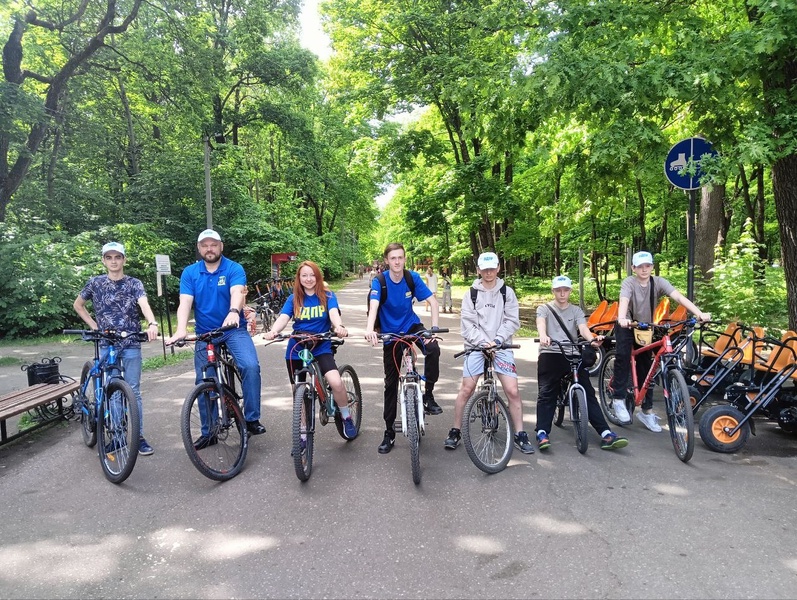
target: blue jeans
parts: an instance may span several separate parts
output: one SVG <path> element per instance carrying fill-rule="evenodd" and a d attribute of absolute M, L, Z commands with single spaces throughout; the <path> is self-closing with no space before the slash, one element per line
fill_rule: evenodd
<path fill-rule="evenodd" d="M 215 343 L 225 342 L 242 376 L 242 392 L 244 403 L 244 417 L 246 421 L 256 421 L 260 419 L 261 407 L 261 379 L 260 366 L 255 347 L 246 327 L 241 327 L 228 331 Z M 196 341 L 194 362 L 197 384 L 202 381 L 202 369 L 207 363 L 206 342 Z M 215 369 L 208 369 L 208 376 L 215 375 Z"/>
<path fill-rule="evenodd" d="M 134 392 L 138 408 L 140 419 L 140 426 L 139 437 L 143 437 L 143 407 L 140 386 L 142 367 L 142 354 L 140 346 L 139 348 L 125 348 L 117 352 L 117 358 L 121 363 L 124 373 L 124 380 L 130 385 Z M 104 360 L 107 354 L 107 348 L 101 352 L 101 360 Z"/>

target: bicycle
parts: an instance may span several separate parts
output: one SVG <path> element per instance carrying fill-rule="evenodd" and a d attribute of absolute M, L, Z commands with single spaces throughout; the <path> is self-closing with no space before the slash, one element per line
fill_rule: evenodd
<path fill-rule="evenodd" d="M 571 371 L 562 378 L 559 395 L 557 399 L 554 424 L 560 428 L 564 420 L 565 409 L 569 410 L 570 420 L 574 426 L 574 432 L 577 450 L 582 454 L 586 454 L 588 447 L 588 432 L 589 420 L 586 391 L 578 380 L 578 372 L 581 366 L 581 356 L 580 349 L 586 346 L 591 345 L 591 341 L 584 341 L 576 342 L 551 340 L 551 344 L 556 345 L 563 356 L 569 361 Z M 565 347 L 579 348 L 579 354 L 567 354 Z M 534 342 L 539 342 L 539 338 L 535 338 Z"/>
<path fill-rule="evenodd" d="M 488 474 L 493 474 L 504 470 L 511 458 L 513 450 L 514 430 L 507 405 L 498 392 L 496 379 L 494 375 L 494 359 L 496 350 L 517 349 L 519 345 L 503 344 L 489 348 L 477 347 L 468 348 L 454 355 L 454 359 L 481 351 L 484 356 L 484 367 L 483 380 L 465 404 L 461 424 L 461 432 L 463 443 L 469 457 L 476 467 Z"/>
<path fill-rule="evenodd" d="M 292 424 L 292 454 L 295 472 L 299 481 L 308 481 L 312 472 L 316 417 L 314 408 L 317 402 L 319 408 L 318 417 L 322 426 L 326 426 L 332 417 L 339 435 L 345 440 L 350 440 L 345 435 L 342 416 L 334 400 L 331 387 L 326 382 L 319 365 L 311 350 L 308 346 L 312 346 L 322 341 L 331 341 L 334 353 L 335 349 L 344 343 L 344 339 L 336 338 L 332 331 L 321 334 L 313 333 L 295 332 L 289 335 L 277 335 L 273 341 L 282 341 L 293 338 L 304 347 L 297 353 L 303 367 L 294 373 L 295 381 Z M 352 365 L 342 365 L 338 370 L 347 393 L 349 412 L 359 435 L 362 417 L 362 394 L 358 376 Z"/>
<path fill-rule="evenodd" d="M 420 458 L 419 449 L 421 436 L 425 435 L 423 396 L 420 386 L 420 381 L 424 379 L 416 370 L 416 352 L 414 346 L 417 341 L 437 339 L 437 334 L 448 333 L 447 327 L 428 330 L 421 330 L 412 334 L 401 334 L 385 333 L 378 336 L 381 341 L 399 343 L 403 345 L 399 364 L 397 369 L 399 373 L 399 388 L 398 399 L 400 403 L 402 424 L 402 433 L 409 439 L 413 482 L 417 485 L 421 482 Z"/>
<path fill-rule="evenodd" d="M 663 390 L 670 435 L 676 454 L 681 461 L 687 462 L 691 459 L 694 449 L 694 420 L 689 390 L 683 372 L 683 346 L 691 340 L 691 334 L 696 324 L 696 319 L 692 317 L 685 320 L 656 325 L 632 322 L 631 326 L 638 330 L 657 334 L 662 337 L 655 341 L 644 340 L 644 345 L 632 349 L 630 368 L 633 388 L 628 390 L 626 396 L 626 406 L 633 421 L 633 412 L 636 406 L 641 406 L 647 392 L 657 376 Z M 609 421 L 620 426 L 629 424 L 620 420 L 614 412 L 613 403 L 612 383 L 616 350 L 607 353 L 601 368 L 599 378 L 599 394 L 602 410 Z M 636 356 L 647 351 L 655 351 L 652 364 L 643 382 L 639 384 L 636 371 Z M 684 329 L 679 335 L 677 343 L 673 344 L 670 333 Z"/>
<path fill-rule="evenodd" d="M 217 481 L 226 481 L 239 474 L 245 461 L 248 448 L 248 435 L 242 409 L 242 396 L 237 390 L 242 389 L 241 375 L 227 346 L 223 341 L 217 341 L 227 331 L 237 326 L 229 326 L 177 340 L 173 345 L 180 346 L 199 341 L 206 343 L 207 360 L 202 367 L 202 381 L 191 390 L 185 399 L 181 413 L 181 434 L 184 447 L 192 463 L 204 476 Z"/>
<path fill-rule="evenodd" d="M 256 321 L 262 326 L 262 332 L 268 332 L 278 316 L 279 308 L 275 308 L 273 294 L 270 292 L 262 293 L 259 286 L 262 280 L 259 280 L 254 283 L 258 296 L 254 300 L 255 305 Z"/>
<path fill-rule="evenodd" d="M 96 446 L 99 438 L 98 453 L 104 476 L 113 483 L 119 484 L 126 480 L 132 472 L 138 456 L 138 444 L 140 433 L 140 417 L 138 405 L 133 389 L 124 379 L 123 367 L 119 358 L 119 344 L 123 345 L 133 340 L 148 341 L 148 335 L 142 332 L 130 333 L 111 330 L 106 331 L 66 329 L 62 332 L 67 335 L 80 335 L 83 340 L 94 343 L 94 359 L 85 363 L 82 369 L 78 393 L 73 409 L 76 418 L 80 421 L 83 439 L 86 446 L 90 448 Z M 101 354 L 99 345 L 104 341 L 108 343 Z"/>

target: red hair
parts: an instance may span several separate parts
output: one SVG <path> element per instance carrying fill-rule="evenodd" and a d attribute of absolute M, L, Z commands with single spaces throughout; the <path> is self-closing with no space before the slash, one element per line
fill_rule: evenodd
<path fill-rule="evenodd" d="M 304 306 L 306 295 L 300 281 L 300 273 L 302 268 L 306 266 L 311 268 L 316 279 L 315 294 L 319 299 L 320 304 L 327 310 L 327 298 L 325 285 L 322 272 L 317 264 L 308 260 L 302 262 L 299 266 L 296 273 L 293 292 L 294 296 L 293 306 L 294 318 L 298 319 Z"/>

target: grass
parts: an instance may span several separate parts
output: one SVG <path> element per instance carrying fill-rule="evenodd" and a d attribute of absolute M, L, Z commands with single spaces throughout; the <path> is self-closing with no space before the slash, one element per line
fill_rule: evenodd
<path fill-rule="evenodd" d="M 0 356 L 0 367 L 11 366 L 20 366 L 26 363 L 24 360 L 16 357 L 6 357 Z"/>
<path fill-rule="evenodd" d="M 148 357 L 142 361 L 142 371 L 155 370 L 164 367 L 182 363 L 192 359 L 194 355 L 193 352 L 185 351 L 178 351 L 173 354 L 167 352 L 165 360 L 162 355 L 160 356 Z"/>

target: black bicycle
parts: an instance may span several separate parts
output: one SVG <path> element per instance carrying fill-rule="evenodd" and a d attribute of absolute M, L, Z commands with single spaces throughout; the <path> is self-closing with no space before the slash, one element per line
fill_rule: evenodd
<path fill-rule="evenodd" d="M 226 481 L 239 474 L 245 461 L 248 447 L 248 435 L 242 410 L 241 375 L 226 344 L 218 341 L 227 331 L 237 326 L 230 326 L 191 336 L 173 343 L 177 346 L 183 346 L 187 343 L 201 341 L 206 343 L 207 359 L 202 368 L 202 381 L 186 396 L 181 413 L 181 433 L 184 447 L 192 463 L 204 476 L 217 481 Z"/>
<path fill-rule="evenodd" d="M 514 433 L 511 417 L 504 399 L 498 394 L 497 381 L 494 376 L 494 359 L 496 350 L 521 348 L 519 345 L 502 345 L 487 348 L 479 347 L 468 348 L 454 355 L 454 359 L 475 352 L 482 352 L 484 356 L 484 370 L 483 379 L 465 405 L 461 423 L 462 440 L 467 453 L 474 465 L 486 473 L 493 474 L 504 470 L 512 456 Z"/>
<path fill-rule="evenodd" d="M 567 359 L 570 365 L 570 371 L 561 380 L 560 391 L 557 401 L 554 424 L 560 428 L 564 420 L 565 409 L 569 410 L 570 420 L 573 424 L 576 444 L 579 453 L 584 454 L 588 448 L 588 427 L 589 423 L 586 391 L 578 379 L 578 372 L 581 367 L 581 348 L 591 345 L 591 341 L 579 341 L 579 342 L 551 340 L 551 344 L 557 346 L 562 355 Z M 577 353 L 567 353 L 566 348 L 578 349 Z M 537 337 L 534 342 L 540 342 Z"/>
<path fill-rule="evenodd" d="M 118 484 L 126 480 L 132 472 L 138 456 L 138 445 L 140 433 L 140 414 L 134 391 L 124 379 L 123 367 L 119 358 L 119 352 L 130 340 L 148 341 L 148 334 L 141 332 L 129 333 L 110 330 L 104 331 L 67 329 L 62 332 L 68 335 L 80 335 L 83 340 L 94 343 L 94 359 L 85 363 L 82 370 L 78 394 L 73 406 L 74 415 L 80 420 L 84 444 L 89 447 L 95 447 L 99 438 L 98 453 L 102 469 L 106 478 L 113 483 Z M 100 352 L 100 345 L 103 341 L 107 344 Z"/>

